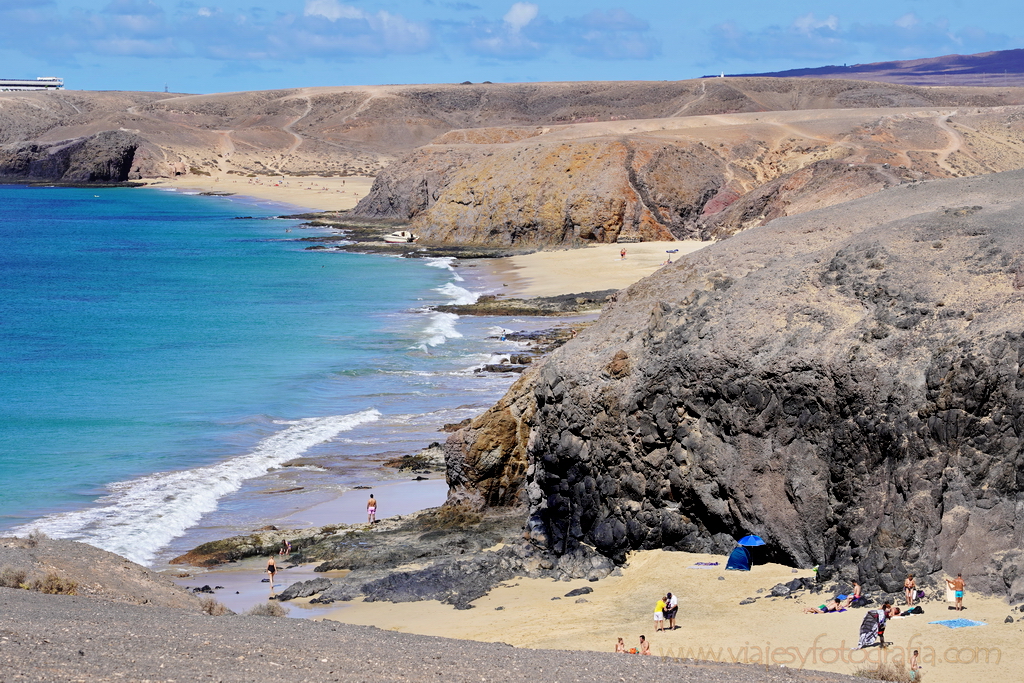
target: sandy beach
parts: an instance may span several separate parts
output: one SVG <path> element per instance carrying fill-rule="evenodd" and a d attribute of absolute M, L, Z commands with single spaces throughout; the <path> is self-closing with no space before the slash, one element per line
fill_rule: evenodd
<path fill-rule="evenodd" d="M 152 178 L 141 181 L 152 187 L 176 188 L 183 191 L 229 193 L 289 204 L 306 209 L 321 211 L 347 210 L 353 208 L 369 191 L 374 181 L 372 177 L 353 176 L 343 177 L 303 176 L 262 176 L 250 178 L 234 174 L 219 173 L 208 176 L 189 175 L 172 178 Z"/>
<path fill-rule="evenodd" d="M 632 554 L 621 576 L 612 576 L 597 582 L 517 579 L 474 602 L 475 608 L 464 612 L 436 602 L 391 604 L 355 602 L 329 612 L 326 618 L 352 624 L 374 625 L 387 630 L 505 643 L 519 647 L 603 651 L 613 651 L 617 637 L 623 637 L 628 647 L 636 646 L 640 634 L 646 635 L 654 654 L 667 657 L 805 668 L 850 674 L 883 660 L 900 665 L 914 648 L 920 651 L 926 680 L 947 683 L 966 680 L 1003 679 L 1024 664 L 1017 646 L 1021 639 L 1022 623 L 1003 624 L 1011 609 L 1000 599 L 968 595 L 963 613 L 950 612 L 944 602 L 923 602 L 925 614 L 891 620 L 886 632 L 891 648 L 853 651 L 865 609 L 853 609 L 837 614 L 804 614 L 802 608 L 824 602 L 825 595 L 813 596 L 802 590 L 796 599 L 768 597 L 772 585 L 811 575 L 809 570 L 798 571 L 776 564 L 756 565 L 751 572 L 724 571 L 726 557 L 661 551 L 645 551 Z M 681 597 L 676 631 L 654 632 L 653 605 L 666 590 Z M 959 617 L 985 622 L 985 626 L 952 629 L 928 622 Z M 564 597 L 571 589 L 590 587 L 594 591 L 582 598 Z M 699 562 L 719 562 L 712 568 L 692 568 Z M 759 597 L 753 605 L 738 605 L 743 599 Z"/>
<path fill-rule="evenodd" d="M 308 599 L 289 602 L 291 615 L 378 627 L 393 631 L 510 644 L 517 647 L 610 652 L 619 636 L 632 648 L 643 633 L 657 656 L 802 668 L 849 674 L 885 661 L 901 665 L 915 648 L 920 651 L 925 680 L 944 683 L 1006 677 L 1024 665 L 1018 649 L 1024 622 L 1003 622 L 1012 609 L 1001 599 L 979 597 L 968 591 L 964 613 L 951 612 L 943 601 L 922 602 L 925 614 L 892 620 L 885 634 L 893 647 L 853 651 L 864 609 L 825 615 L 803 614 L 804 607 L 823 603 L 828 596 L 801 592 L 794 598 L 771 598 L 771 587 L 812 573 L 775 564 L 757 565 L 751 572 L 725 572 L 726 557 L 659 551 L 634 552 L 620 575 L 594 582 L 517 578 L 475 602 L 474 609 L 461 611 L 435 601 L 394 604 L 361 602 L 308 607 Z M 710 243 L 692 241 L 601 245 L 575 250 L 545 252 L 477 262 L 479 268 L 504 286 L 503 294 L 520 298 L 623 288 L 661 268 L 668 257 L 675 260 Z M 370 189 L 371 178 L 341 178 L 287 179 L 285 186 L 249 184 L 246 179 L 228 176 L 217 179 L 191 177 L 153 183 L 187 190 L 231 192 L 323 210 L 350 208 Z M 197 573 L 181 584 L 191 586 L 214 583 L 225 587 L 216 597 L 233 610 L 245 609 L 268 595 L 272 587 L 262 582 L 264 559 L 250 559 L 229 568 Z M 387 514 L 405 514 L 443 501 L 443 481 L 382 485 L 376 492 Z M 337 522 L 356 523 L 364 521 L 364 490 L 281 519 L 281 529 Z M 667 590 L 680 596 L 679 629 L 669 632 L 654 632 L 653 603 Z M 310 565 L 281 571 L 274 591 L 314 576 Z M 952 629 L 928 622 L 959 617 L 985 622 L 983 626 Z M 581 598 L 564 596 L 571 589 L 589 587 L 594 591 Z M 699 562 L 719 564 L 708 568 L 693 568 Z M 739 605 L 745 598 L 758 598 L 753 604 Z"/>
<path fill-rule="evenodd" d="M 544 251 L 524 255 L 489 260 L 484 264 L 493 279 L 508 286 L 503 292 L 506 296 L 527 297 L 543 297 L 624 288 L 650 275 L 665 265 L 668 260 L 675 261 L 682 256 L 712 244 L 696 240 L 685 240 L 672 242 L 648 242 L 624 244 L 600 244 L 572 250 Z M 626 249 L 626 258 L 621 257 L 621 249 Z"/>

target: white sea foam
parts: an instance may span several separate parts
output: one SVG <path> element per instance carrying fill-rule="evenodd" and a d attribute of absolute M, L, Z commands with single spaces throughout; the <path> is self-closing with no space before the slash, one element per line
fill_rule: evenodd
<path fill-rule="evenodd" d="M 423 259 L 427 266 L 451 270 L 452 268 L 451 264 L 455 261 L 455 257 L 435 257 L 431 258 Z"/>
<path fill-rule="evenodd" d="M 448 339 L 459 338 L 463 336 L 456 328 L 456 324 L 459 318 L 457 314 L 441 312 L 432 312 L 424 332 L 424 336 L 418 346 L 422 351 L 427 351 L 427 347 L 434 347 L 445 343 Z"/>
<path fill-rule="evenodd" d="M 79 540 L 121 555 L 141 564 L 150 563 L 161 548 L 199 522 L 203 515 L 215 510 L 221 498 L 239 489 L 245 481 L 265 474 L 272 468 L 300 456 L 309 449 L 359 425 L 380 419 L 381 415 L 375 408 L 353 414 L 305 419 L 282 423 L 286 428 L 262 440 L 248 453 L 217 464 L 183 471 L 158 473 L 109 485 L 110 494 L 100 499 L 97 507 L 79 511 L 51 515 L 14 530 L 15 535 L 25 535 L 37 529 L 52 537 Z"/>
<path fill-rule="evenodd" d="M 472 292 L 453 283 L 448 283 L 443 286 L 435 290 L 451 299 L 451 304 L 458 305 L 474 304 L 480 296 Z"/>

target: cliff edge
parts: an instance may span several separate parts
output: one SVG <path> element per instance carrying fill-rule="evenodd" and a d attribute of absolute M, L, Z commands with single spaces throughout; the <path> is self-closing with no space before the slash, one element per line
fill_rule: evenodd
<path fill-rule="evenodd" d="M 961 571 L 975 589 L 1024 599 L 1021 496 L 1024 491 L 1024 369 L 1024 237 L 1019 218 L 1024 210 L 1024 171 L 975 178 L 907 184 L 843 205 L 775 220 L 685 257 L 621 293 L 595 324 L 526 374 L 497 406 L 448 439 L 447 451 L 452 502 L 528 507 L 527 535 L 534 544 L 560 555 L 588 545 L 620 562 L 631 548 L 727 552 L 741 535 L 755 532 L 768 542 L 764 558 L 800 566 L 833 565 L 841 575 L 890 592 L 899 590 L 906 572 L 928 578 Z"/>

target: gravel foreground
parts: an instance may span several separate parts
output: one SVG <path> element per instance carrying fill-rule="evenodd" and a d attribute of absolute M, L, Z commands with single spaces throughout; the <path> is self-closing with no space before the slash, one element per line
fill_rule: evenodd
<path fill-rule="evenodd" d="M 85 597 L 46 595 L 18 589 L 0 589 L 0 681 L 289 681 L 488 681 L 591 681 L 678 680 L 705 683 L 852 681 L 857 679 L 829 673 L 749 666 L 673 663 L 654 657 L 625 656 L 608 653 L 516 649 L 508 645 L 411 635 L 358 626 L 284 618 L 244 616 L 215 617 L 167 608 L 110 603 Z"/>

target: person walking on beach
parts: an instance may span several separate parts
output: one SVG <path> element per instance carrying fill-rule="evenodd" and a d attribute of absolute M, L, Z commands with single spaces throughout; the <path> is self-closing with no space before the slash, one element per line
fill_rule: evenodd
<path fill-rule="evenodd" d="M 963 599 L 965 584 L 961 574 L 958 572 L 956 579 L 946 579 L 947 585 L 949 588 L 955 591 L 955 611 L 962 611 L 963 607 L 962 603 Z"/>
<path fill-rule="evenodd" d="M 268 564 L 266 570 L 269 576 L 271 591 L 273 591 L 275 575 L 277 570 L 276 564 L 274 558 L 271 556 L 269 559 Z"/>
<path fill-rule="evenodd" d="M 624 260 L 626 257 L 626 249 L 623 247 L 620 252 L 620 260 Z"/>
<path fill-rule="evenodd" d="M 369 500 L 367 504 L 368 524 L 376 524 L 376 516 L 377 502 L 373 494 L 371 492 Z"/>
<path fill-rule="evenodd" d="M 668 623 L 667 626 L 668 630 L 675 630 L 677 628 L 675 621 L 678 608 L 678 598 L 670 592 L 666 595 L 666 609 L 664 615 L 665 619 Z"/>
<path fill-rule="evenodd" d="M 904 582 L 905 601 L 908 606 L 913 606 L 917 588 L 916 583 L 912 574 L 907 576 Z"/>

